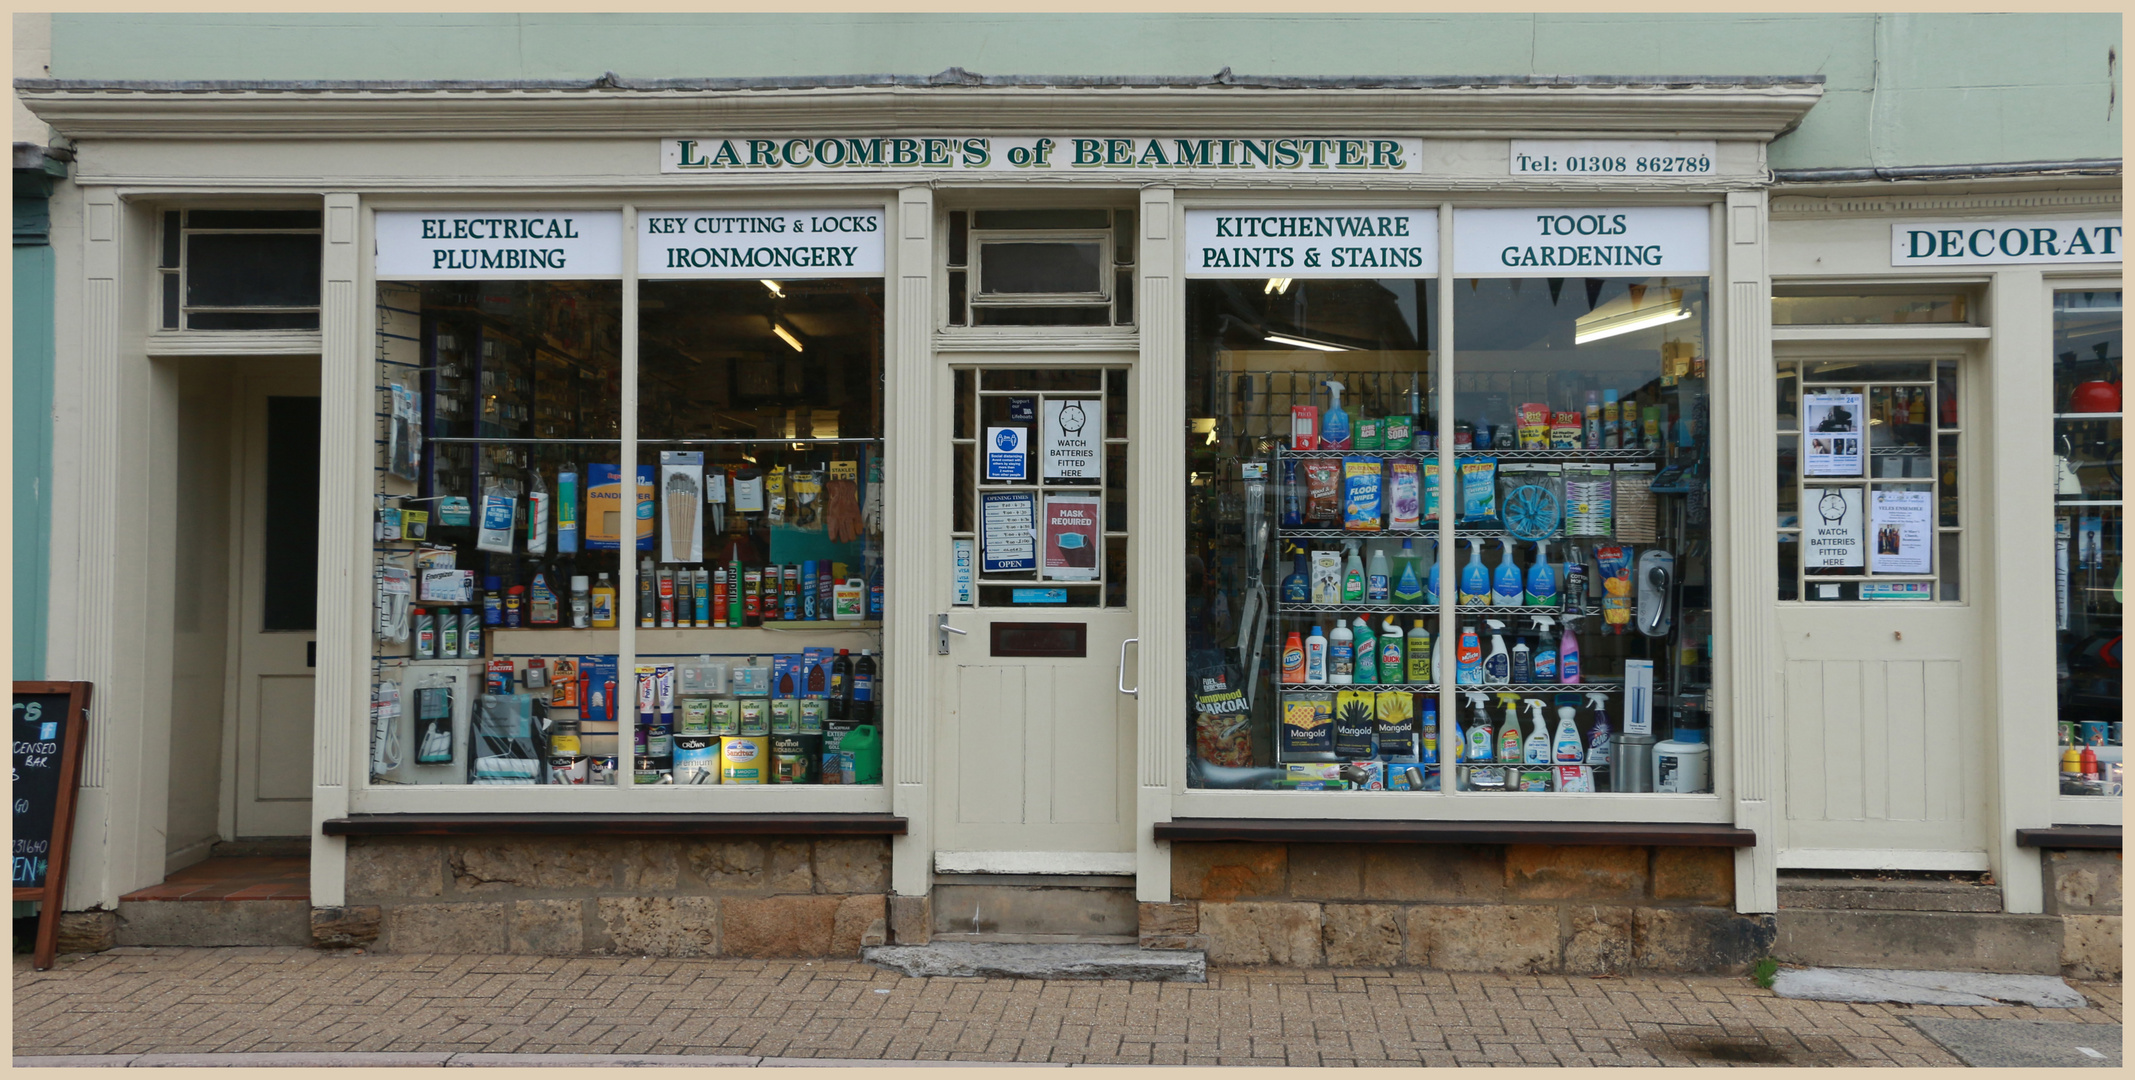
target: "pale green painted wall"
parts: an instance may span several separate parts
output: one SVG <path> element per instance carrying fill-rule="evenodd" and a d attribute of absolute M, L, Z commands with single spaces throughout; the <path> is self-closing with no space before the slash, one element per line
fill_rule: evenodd
<path fill-rule="evenodd" d="M 955 65 L 984 74 L 1203 75 L 1225 68 L 1254 75 L 1519 74 L 1825 75 L 1827 94 L 1798 131 L 1774 144 L 1775 168 L 1948 164 L 2120 156 L 2117 70 L 2108 69 L 2108 51 L 2120 51 L 2119 14 L 1673 15 L 1568 14 L 1096 15 L 811 15 L 673 14 L 569 15 L 314 15 L 58 14 L 53 17 L 52 74 L 60 78 L 165 79 L 447 79 L 594 78 L 611 69 L 627 77 L 716 77 L 934 73 Z"/>

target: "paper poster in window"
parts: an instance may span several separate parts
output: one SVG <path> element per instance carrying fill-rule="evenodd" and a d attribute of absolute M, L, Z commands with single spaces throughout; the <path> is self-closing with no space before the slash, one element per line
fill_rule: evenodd
<path fill-rule="evenodd" d="M 1099 498 L 1092 495 L 1056 495 L 1049 495 L 1045 502 L 1044 529 L 1044 577 L 1051 580 L 1092 581 L 1098 579 L 1099 517 Z"/>
<path fill-rule="evenodd" d="M 1804 438 L 1808 444 L 1805 462 L 1805 476 L 1858 477 L 1864 475 L 1863 463 L 1866 451 L 1864 395 L 1851 393 L 1804 394 Z"/>
<path fill-rule="evenodd" d="M 1871 567 L 1873 573 L 1924 574 L 1932 572 L 1933 495 L 1927 490 L 1877 490 L 1872 493 L 1870 518 L 1873 536 Z"/>
<path fill-rule="evenodd" d="M 981 574 L 1032 570 L 1037 567 L 1034 493 L 1029 492 L 996 492 L 982 494 L 981 525 Z"/>
<path fill-rule="evenodd" d="M 1805 566 L 1813 568 L 1858 568 L 1864 565 L 1862 546 L 1862 489 L 1857 487 L 1804 489 L 1803 537 Z"/>
<path fill-rule="evenodd" d="M 1044 416 L 1042 428 L 1042 478 L 1047 479 L 1073 479 L 1095 481 L 1099 479 L 1104 435 L 1103 430 L 1104 402 L 1100 399 L 1048 399 L 1043 404 Z"/>

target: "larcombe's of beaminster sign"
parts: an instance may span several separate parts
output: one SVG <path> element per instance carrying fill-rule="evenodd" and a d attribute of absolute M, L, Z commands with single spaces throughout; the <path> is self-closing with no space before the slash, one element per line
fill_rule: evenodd
<path fill-rule="evenodd" d="M 1044 135 L 1022 136 L 945 135 L 897 137 L 812 137 L 733 138 L 714 136 L 668 138 L 662 141 L 661 172 L 674 174 L 794 171 L 884 170 L 1026 173 L 1271 172 L 1382 175 L 1420 174 L 1422 139 L 1379 136 L 1309 135 L 1264 137 L 1180 136 L 1157 137 Z"/>

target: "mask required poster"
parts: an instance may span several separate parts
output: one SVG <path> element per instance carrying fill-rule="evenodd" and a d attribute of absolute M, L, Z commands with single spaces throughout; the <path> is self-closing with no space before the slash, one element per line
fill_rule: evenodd
<path fill-rule="evenodd" d="M 1098 578 L 1099 496 L 1075 494 L 1055 494 L 1047 496 L 1043 531 L 1045 555 L 1044 577 L 1050 580 L 1093 581 Z"/>

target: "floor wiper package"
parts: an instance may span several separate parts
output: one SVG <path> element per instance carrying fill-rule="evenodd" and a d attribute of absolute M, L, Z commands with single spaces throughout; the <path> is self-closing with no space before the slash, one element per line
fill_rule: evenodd
<path fill-rule="evenodd" d="M 1343 471 L 1343 521 L 1345 529 L 1351 531 L 1381 531 L 1383 518 L 1382 465 L 1380 458 L 1375 456 L 1350 456 L 1342 459 Z"/>
<path fill-rule="evenodd" d="M 534 785 L 538 780 L 544 757 L 542 742 L 534 723 L 536 694 L 482 694 L 478 700 L 470 734 L 470 783 L 478 785 Z"/>
<path fill-rule="evenodd" d="M 1496 484 L 1497 458 L 1493 456 L 1459 456 L 1457 460 L 1459 479 L 1458 493 L 1459 521 L 1464 524 L 1494 527 L 1498 524 L 1498 510 Z"/>

